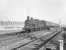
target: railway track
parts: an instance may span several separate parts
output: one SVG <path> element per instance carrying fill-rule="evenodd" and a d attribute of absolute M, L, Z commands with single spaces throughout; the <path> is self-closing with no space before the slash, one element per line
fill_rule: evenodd
<path fill-rule="evenodd" d="M 58 32 L 54 35 L 45 41 L 41 44 L 36 47 L 37 48 L 31 49 L 34 50 L 38 50 L 46 44 L 51 40 L 57 35 L 61 33 L 61 31 Z"/>
<path fill-rule="evenodd" d="M 43 42 L 35 48 L 31 49 L 34 50 L 38 50 L 47 43 L 49 42 L 47 41 L 49 41 L 54 37 L 60 33 L 61 31 L 58 32 L 57 31 L 53 32 L 53 34 L 49 37 L 51 38 L 48 37 L 46 41 L 46 39 L 44 40 L 43 38 L 44 42 Z M 34 37 L 35 39 L 27 43 L 21 45 L 17 47 L 10 49 L 12 50 L 16 50 L 25 46 L 39 39 L 41 40 L 43 37 L 43 36 L 39 38 L 38 39 Z"/>

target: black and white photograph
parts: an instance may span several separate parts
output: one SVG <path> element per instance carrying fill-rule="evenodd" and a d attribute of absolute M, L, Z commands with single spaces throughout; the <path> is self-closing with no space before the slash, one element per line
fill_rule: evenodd
<path fill-rule="evenodd" d="M 66 50 L 66 0 L 0 0 L 0 50 Z"/>

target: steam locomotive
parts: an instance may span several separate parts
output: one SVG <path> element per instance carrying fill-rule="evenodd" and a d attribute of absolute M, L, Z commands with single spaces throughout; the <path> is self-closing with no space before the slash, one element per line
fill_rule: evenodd
<path fill-rule="evenodd" d="M 43 30 L 48 28 L 49 29 L 46 25 L 46 21 L 42 20 L 35 19 L 31 18 L 30 19 L 28 15 L 27 20 L 25 20 L 23 31 L 24 30 L 28 32 L 38 31 Z"/>

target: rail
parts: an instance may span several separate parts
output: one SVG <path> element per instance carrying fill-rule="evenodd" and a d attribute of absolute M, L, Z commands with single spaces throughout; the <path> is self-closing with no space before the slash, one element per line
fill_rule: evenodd
<path fill-rule="evenodd" d="M 35 48 L 32 49 L 37 50 L 39 49 L 43 46 L 50 40 L 57 35 L 57 31 L 56 31 L 52 33 L 55 33 L 53 36 L 46 40 L 46 41 Z M 19 48 L 23 47 L 29 44 L 30 43 L 31 43 L 37 40 L 42 38 L 41 36 L 40 38 L 33 40 L 25 44 L 19 46 L 15 48 L 10 49 L 12 50 L 15 50 Z M 59 31 L 58 33 L 60 33 Z"/>
<path fill-rule="evenodd" d="M 46 44 L 57 35 L 61 33 L 63 31 L 60 31 L 58 32 L 54 35 L 42 43 L 35 48 L 31 49 L 34 50 L 38 50 L 43 46 Z"/>

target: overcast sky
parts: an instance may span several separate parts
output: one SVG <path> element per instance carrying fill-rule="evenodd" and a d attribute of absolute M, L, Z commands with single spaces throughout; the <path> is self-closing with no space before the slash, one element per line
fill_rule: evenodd
<path fill-rule="evenodd" d="M 27 15 L 28 15 L 34 18 L 45 20 L 52 21 L 53 22 L 66 24 L 66 0 L 0 0 L 0 20 L 11 20 L 20 21 L 24 21 L 26 19 Z"/>

